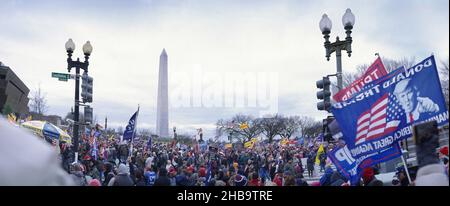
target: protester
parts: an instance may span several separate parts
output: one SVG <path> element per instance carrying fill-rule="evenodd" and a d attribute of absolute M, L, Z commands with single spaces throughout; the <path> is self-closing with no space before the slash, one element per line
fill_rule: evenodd
<path fill-rule="evenodd" d="M 332 167 L 327 167 L 325 170 L 325 171 L 324 175 L 320 178 L 320 186 L 330 186 L 332 182 L 332 178 L 331 178 L 334 171 L 330 168 Z"/>
<path fill-rule="evenodd" d="M 369 167 L 364 169 L 362 177 L 364 186 L 383 186 L 383 182 L 382 182 L 375 177 L 374 170 L 372 167 Z"/>
<path fill-rule="evenodd" d="M 258 175 L 257 173 L 252 173 L 251 176 L 251 178 L 248 184 L 248 186 L 261 186 L 261 184 L 259 180 Z"/>
<path fill-rule="evenodd" d="M 114 169 L 114 165 L 109 162 L 108 162 L 104 164 L 104 175 L 103 175 L 105 178 L 103 182 L 103 186 L 107 186 L 110 180 L 115 176 Z"/>
<path fill-rule="evenodd" d="M 147 166 L 146 166 L 144 174 L 146 186 L 153 186 L 156 180 L 156 174 L 153 170 L 152 172 L 152 169 L 150 165 L 152 164 L 147 164 Z"/>
<path fill-rule="evenodd" d="M 308 154 L 307 159 L 307 164 L 308 176 L 311 177 L 314 175 L 314 171 L 315 157 L 314 153 L 312 151 Z"/>
<path fill-rule="evenodd" d="M 237 186 L 247 186 L 248 181 L 246 177 L 242 175 L 238 174 L 237 174 L 234 179 L 234 185 Z"/>
<path fill-rule="evenodd" d="M 176 186 L 176 177 L 177 173 L 174 167 L 171 167 L 169 171 L 170 186 Z"/>
<path fill-rule="evenodd" d="M 295 182 L 296 186 L 308 186 L 308 184 L 306 180 L 304 179 L 303 174 L 297 174 L 296 179 L 295 177 Z"/>
<path fill-rule="evenodd" d="M 169 178 L 167 176 L 167 169 L 166 171 L 165 167 L 161 167 L 159 170 L 158 174 L 158 178 L 156 180 L 154 184 L 154 186 L 170 186 L 171 183 Z"/>
<path fill-rule="evenodd" d="M 133 185 L 138 186 L 145 186 L 146 184 L 145 179 L 141 170 L 142 169 L 137 169 L 137 171 L 136 169 L 134 173 L 135 175 L 135 184 Z"/>
<path fill-rule="evenodd" d="M 73 179 L 73 180 L 77 186 L 86 186 L 88 183 L 84 174 L 83 175 L 83 170 L 81 165 L 79 163 L 75 163 L 72 167 L 73 167 L 73 171 L 71 175 Z"/>
<path fill-rule="evenodd" d="M 135 184 L 128 173 L 129 172 L 127 167 L 125 164 L 121 163 L 118 168 L 118 174 L 109 181 L 108 186 L 132 186 Z"/>
<path fill-rule="evenodd" d="M 213 147 L 211 143 L 205 142 L 206 147 L 202 146 L 197 149 L 196 144 L 164 143 L 154 141 L 148 146 L 145 140 L 133 140 L 133 151 L 129 152 L 130 143 L 113 139 L 104 139 L 100 136 L 97 140 L 99 149 L 97 153 L 93 152 L 94 146 L 88 137 L 82 136 L 80 143 L 78 164 L 71 165 L 73 154 L 69 153 L 74 150 L 69 144 L 62 142 L 59 147 L 61 159 L 60 166 L 72 165 L 66 169 L 69 174 L 70 180 L 78 185 L 98 185 L 99 181 L 103 186 L 111 185 L 126 186 L 245 186 L 261 186 L 265 185 L 288 186 L 306 186 L 310 185 L 331 186 L 343 186 L 349 184 L 349 180 L 329 165 L 326 153 L 330 152 L 331 148 L 339 148 L 342 141 L 330 142 L 324 152 L 317 155 L 321 142 L 314 142 L 309 145 L 282 145 L 276 141 L 271 143 L 265 142 L 258 142 L 254 148 L 245 148 L 233 147 L 228 149 L 220 146 Z M 418 180 L 410 184 L 404 170 L 397 171 L 398 184 L 403 186 L 415 184 L 420 185 L 430 181 L 425 179 L 438 171 L 436 167 L 417 173 Z M 365 169 L 361 175 L 362 181 L 361 185 L 368 186 L 382 185 L 382 182 L 375 178 L 378 169 L 375 164 L 373 168 Z M 448 148 L 443 147 L 439 152 L 443 174 L 448 175 Z M 317 183 L 312 179 L 320 173 L 316 173 L 325 170 Z M 316 158 L 320 161 L 319 168 L 315 171 Z M 305 161 L 306 168 L 302 168 Z"/>

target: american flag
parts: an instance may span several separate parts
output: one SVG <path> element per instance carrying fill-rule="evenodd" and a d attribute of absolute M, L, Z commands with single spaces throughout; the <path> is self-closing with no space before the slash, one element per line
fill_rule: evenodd
<path fill-rule="evenodd" d="M 368 110 L 364 112 L 358 117 L 357 124 L 357 131 L 355 141 L 355 145 L 362 143 L 366 141 L 381 137 L 390 133 L 396 130 L 400 122 L 400 118 L 404 115 L 402 110 L 398 103 L 398 102 L 394 94 L 386 93 L 371 106 Z"/>

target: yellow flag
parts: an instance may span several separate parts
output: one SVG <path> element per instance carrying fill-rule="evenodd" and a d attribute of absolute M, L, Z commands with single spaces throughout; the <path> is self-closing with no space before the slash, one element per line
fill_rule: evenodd
<path fill-rule="evenodd" d="M 317 152 L 316 159 L 315 163 L 318 164 L 320 164 L 320 160 L 319 157 L 323 152 L 324 154 L 324 148 L 322 143 L 319 147 L 318 151 Z"/>
<path fill-rule="evenodd" d="M 241 130 L 246 129 L 248 128 L 248 124 L 247 123 L 244 123 L 240 124 L 240 129 L 243 129 Z"/>
<path fill-rule="evenodd" d="M 281 145 L 285 145 L 289 144 L 289 140 L 287 139 L 282 139 L 281 144 Z"/>
<path fill-rule="evenodd" d="M 32 116 L 30 114 L 26 119 L 26 121 L 31 121 L 32 120 Z"/>
<path fill-rule="evenodd" d="M 251 141 L 247 141 L 249 142 L 245 142 L 244 145 L 245 148 L 253 148 L 255 142 Z"/>
<path fill-rule="evenodd" d="M 232 144 L 230 142 L 229 144 L 225 144 L 225 148 L 232 148 Z"/>

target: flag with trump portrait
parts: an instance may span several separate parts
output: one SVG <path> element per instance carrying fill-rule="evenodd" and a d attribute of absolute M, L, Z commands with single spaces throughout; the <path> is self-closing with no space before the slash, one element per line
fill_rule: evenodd
<path fill-rule="evenodd" d="M 338 169 L 355 184 L 358 180 L 363 169 L 371 166 L 400 156 L 401 152 L 397 141 L 411 137 L 413 133 L 412 125 L 419 123 L 436 120 L 439 127 L 448 124 L 448 113 L 443 96 L 434 56 L 431 56 L 409 69 L 398 69 L 379 79 L 368 84 L 364 89 L 347 100 L 334 103 L 331 110 L 340 127 L 346 146 L 334 150 L 328 155 Z"/>

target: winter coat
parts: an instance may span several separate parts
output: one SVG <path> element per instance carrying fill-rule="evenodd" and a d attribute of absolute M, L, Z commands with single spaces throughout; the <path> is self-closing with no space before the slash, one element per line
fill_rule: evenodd
<path fill-rule="evenodd" d="M 146 186 L 145 180 L 143 179 L 138 180 L 135 184 L 135 186 Z"/>
<path fill-rule="evenodd" d="M 253 180 L 249 181 L 248 186 L 261 186 L 259 180 L 257 179 L 251 179 Z"/>
<path fill-rule="evenodd" d="M 111 180 L 108 184 L 108 186 L 133 186 L 134 184 L 133 180 L 132 180 L 128 174 L 119 174 L 112 178 Z"/>
<path fill-rule="evenodd" d="M 277 176 L 276 174 L 273 180 L 274 183 L 278 186 L 284 186 L 282 185 L 283 181 L 283 178 L 281 177 L 277 174 Z"/>
<path fill-rule="evenodd" d="M 314 155 L 310 155 L 307 160 L 307 166 L 308 170 L 314 170 L 314 168 L 315 160 Z"/>
<path fill-rule="evenodd" d="M 295 180 L 296 186 L 309 186 L 307 182 L 308 181 L 303 180 L 305 179 L 300 178 L 296 178 Z"/>
<path fill-rule="evenodd" d="M 161 176 L 157 179 L 156 180 L 154 186 L 170 186 L 171 183 L 169 178 L 166 176 Z"/>

